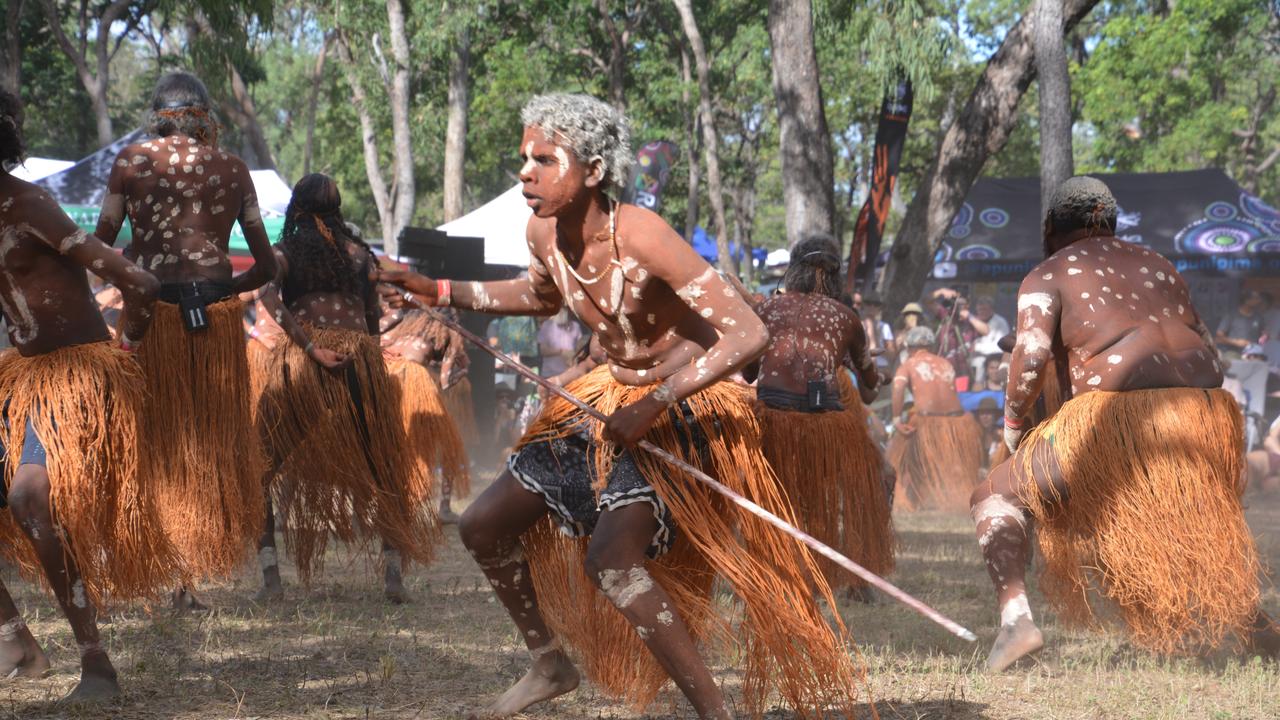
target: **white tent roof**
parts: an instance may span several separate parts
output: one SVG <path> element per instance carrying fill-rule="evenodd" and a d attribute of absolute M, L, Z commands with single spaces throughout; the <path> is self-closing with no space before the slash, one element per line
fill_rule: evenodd
<path fill-rule="evenodd" d="M 28 157 L 23 163 L 13 168 L 11 172 L 12 176 L 27 182 L 32 182 L 65 170 L 75 164 L 74 161 L 67 161 L 36 157 Z"/>
<path fill-rule="evenodd" d="M 292 190 L 275 170 L 255 170 L 250 173 L 260 207 L 265 215 L 275 215 L 284 216 L 291 197 Z"/>
<path fill-rule="evenodd" d="M 777 249 L 768 253 L 766 257 L 765 263 L 768 267 L 784 265 L 790 263 L 790 252 L 786 249 Z"/>
<path fill-rule="evenodd" d="M 461 237 L 479 237 L 484 239 L 485 264 L 500 265 L 527 267 L 529 262 L 529 254 L 526 242 L 526 227 L 532 212 L 521 193 L 521 186 L 517 185 L 467 215 L 437 227 L 449 235 Z"/>

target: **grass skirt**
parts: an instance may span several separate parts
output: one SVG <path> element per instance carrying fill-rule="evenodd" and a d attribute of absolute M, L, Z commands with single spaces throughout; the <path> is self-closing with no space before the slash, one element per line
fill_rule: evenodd
<path fill-rule="evenodd" d="M 906 511 L 931 510 L 962 512 L 968 511 L 970 495 L 979 481 L 979 474 L 984 458 L 980 427 L 971 415 L 943 416 L 923 415 L 917 412 L 910 421 L 915 430 L 912 434 L 896 433 L 889 443 L 886 454 L 897 475 L 895 506 Z"/>
<path fill-rule="evenodd" d="M 820 717 L 828 706 L 850 714 L 863 677 L 850 655 L 843 624 L 834 633 L 815 603 L 813 588 L 834 607 L 830 592 L 807 548 L 753 516 L 739 510 L 705 486 L 644 451 L 634 451 L 638 467 L 673 513 L 679 535 L 674 549 L 648 564 L 651 574 L 673 598 L 695 641 L 715 639 L 736 643 L 743 663 L 745 704 L 755 716 L 767 706 L 769 691 L 775 688 L 800 717 Z M 555 633 L 575 650 L 587 675 L 604 690 L 644 708 L 668 678 L 631 626 L 589 579 L 583 569 L 589 539 L 569 538 L 559 533 L 550 514 L 523 537 L 542 613 Z M 665 414 L 646 438 L 696 466 L 701 466 L 734 490 L 793 523 L 795 517 L 763 455 L 748 388 L 723 381 L 687 400 L 710 439 L 707 462 L 685 455 L 677 429 Z M 566 389 L 606 415 L 652 390 L 619 384 L 603 365 Z M 582 420 L 584 414 L 560 398 L 550 398 L 525 436 L 524 442 L 555 438 Z M 724 578 L 744 604 L 745 616 L 736 632 L 729 633 L 711 601 L 711 585 L 717 574 Z M 599 450 L 593 459 L 598 480 L 607 478 L 614 447 L 601 438 L 602 425 L 595 423 Z"/>
<path fill-rule="evenodd" d="M 472 388 L 469 378 L 464 376 L 450 387 L 440 391 L 445 410 L 451 419 L 464 443 L 471 445 L 478 441 L 478 432 L 472 396 Z M 438 371 L 432 370 L 432 378 L 438 387 L 442 384 Z"/>
<path fill-rule="evenodd" d="M 1040 588 L 1066 622 L 1096 625 L 1090 594 L 1096 590 L 1112 604 L 1129 630 L 1133 643 L 1158 652 L 1175 652 L 1218 643 L 1225 635 L 1244 631 L 1257 608 L 1259 561 L 1235 488 L 1243 466 L 1241 413 L 1233 397 L 1223 390 L 1178 388 L 1121 392 L 1092 392 L 1074 398 L 1025 438 L 1013 460 L 1024 478 L 1038 471 L 1033 449 L 1046 442 L 1055 454 L 1069 495 L 1065 502 L 1027 482 L 1021 496 L 1039 525 L 1038 540 L 1045 561 Z"/>
<path fill-rule="evenodd" d="M 0 354 L 0 402 L 7 402 L 7 427 L 0 427 L 12 461 L 5 466 L 5 486 L 12 484 L 29 420 L 46 449 L 50 489 L 49 502 L 54 525 L 63 531 L 64 548 L 81 572 L 88 597 L 96 604 L 151 596 L 179 581 L 178 560 L 162 529 L 149 477 L 138 472 L 138 453 L 144 391 L 142 374 L 134 359 L 105 341 L 62 348 L 43 355 L 23 357 L 14 349 Z M 25 575 L 47 582 L 31 544 L 9 511 L 0 513 L 0 534 L 4 554 L 21 567 Z"/>
<path fill-rule="evenodd" d="M 877 575 L 886 575 L 894 569 L 894 538 L 889 507 L 882 476 L 883 458 L 871 438 L 860 405 L 836 412 L 810 413 L 770 408 L 757 401 L 756 412 L 763 439 L 763 451 L 795 509 L 801 528 Z M 829 560 L 815 555 L 823 574 L 833 589 L 864 586 L 864 582 Z"/>
<path fill-rule="evenodd" d="M 265 514 L 262 480 L 265 464 L 258 437 L 252 430 L 250 374 L 246 357 L 242 302 L 235 297 L 207 306 L 210 328 L 192 334 L 185 330 L 178 305 L 157 301 L 153 323 L 137 354 L 146 378 L 146 399 L 140 463 L 155 491 L 164 530 L 179 552 L 189 577 L 224 576 L 236 571 L 247 558 L 261 532 Z"/>
<path fill-rule="evenodd" d="M 258 412 L 258 428 L 275 471 L 271 487 L 277 513 L 283 518 L 285 547 L 297 565 L 300 579 L 305 583 L 321 568 L 330 536 L 374 550 L 370 541 L 384 539 L 400 552 L 402 560 L 430 564 L 441 535 L 437 516 L 430 504 L 431 479 L 414 460 L 401 422 L 399 392 L 387 371 L 378 342 L 366 334 L 337 328 L 306 326 L 314 345 L 341 353 L 354 360 L 345 371 L 331 372 L 309 358 L 304 350 L 291 342 L 280 342 L 272 353 Z"/>
<path fill-rule="evenodd" d="M 454 497 L 466 497 L 470 492 L 470 478 L 466 451 L 457 428 L 445 408 L 440 391 L 428 370 L 420 364 L 406 360 L 387 360 L 387 368 L 401 395 L 401 415 L 412 455 L 418 466 L 413 476 L 434 481 L 437 472 L 450 483 Z M 416 494 L 429 496 L 435 488 L 428 487 Z"/>
<path fill-rule="evenodd" d="M 249 338 L 246 342 L 246 349 L 251 389 L 250 398 L 251 413 L 255 422 L 259 403 L 270 367 L 274 348 L 282 342 L 291 342 L 287 336 L 280 335 L 272 338 L 271 345 L 254 338 Z"/>

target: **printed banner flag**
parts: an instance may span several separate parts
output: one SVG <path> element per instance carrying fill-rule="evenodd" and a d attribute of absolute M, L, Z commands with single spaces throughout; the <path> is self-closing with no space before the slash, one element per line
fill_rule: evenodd
<path fill-rule="evenodd" d="M 875 139 L 872 176 L 870 180 L 868 196 L 858 216 L 850 249 L 848 268 L 846 275 L 846 287 L 851 293 L 857 279 L 862 279 L 867 287 L 871 284 L 886 222 L 890 211 L 892 195 L 906 138 L 909 119 L 913 108 L 913 89 L 909 80 L 904 79 L 884 98 Z"/>
<path fill-rule="evenodd" d="M 630 179 L 624 191 L 622 200 L 658 213 L 661 203 L 661 194 L 668 182 L 671 170 L 679 155 L 679 147 L 669 141 L 654 141 L 646 144 L 639 149 L 630 174 Z"/>

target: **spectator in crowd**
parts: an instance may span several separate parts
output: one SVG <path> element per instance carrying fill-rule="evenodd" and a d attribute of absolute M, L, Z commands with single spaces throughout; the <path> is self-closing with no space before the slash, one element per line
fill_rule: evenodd
<path fill-rule="evenodd" d="M 576 358 L 583 341 L 583 334 L 581 326 L 570 314 L 567 308 L 562 307 L 555 316 L 543 323 L 537 336 L 542 358 L 541 374 L 545 377 L 553 377 L 562 373 L 576 363 Z"/>
<path fill-rule="evenodd" d="M 1222 318 L 1217 328 L 1215 340 L 1221 352 L 1229 359 L 1238 359 L 1246 346 L 1257 342 L 1263 337 L 1263 298 L 1257 291 L 1245 290 L 1242 294 L 1237 309 Z"/>
<path fill-rule="evenodd" d="M 982 360 L 982 369 L 981 380 L 977 386 L 978 390 L 983 391 L 1005 392 L 1008 368 L 1004 361 L 1004 357 L 997 347 L 996 352 L 985 356 Z"/>
<path fill-rule="evenodd" d="M 997 342 L 1010 332 L 1010 324 L 1005 318 L 995 312 L 994 300 L 987 296 L 980 296 L 975 302 L 972 314 L 966 320 L 970 326 L 977 334 L 972 343 L 971 350 L 975 384 L 983 384 L 986 378 L 985 369 L 989 356 L 1002 354 Z"/>
<path fill-rule="evenodd" d="M 934 313 L 938 320 L 936 354 L 947 360 L 953 367 L 957 381 L 957 388 L 962 391 L 967 390 L 970 373 L 969 361 L 972 343 L 980 333 L 973 325 L 973 316 L 969 309 L 967 299 L 951 288 L 939 288 L 932 295 Z M 987 327 L 985 323 L 980 323 L 984 333 Z"/>
<path fill-rule="evenodd" d="M 878 294 L 873 291 L 866 294 L 862 299 L 862 307 L 859 311 L 871 351 L 881 350 L 881 354 L 874 356 L 877 367 L 883 369 L 889 367 L 891 359 L 894 354 L 895 340 L 893 331 L 889 323 L 882 319 L 883 302 Z M 860 294 L 854 294 L 856 303 Z"/>
<path fill-rule="evenodd" d="M 993 460 L 1004 443 L 1003 437 L 1002 406 L 993 398 L 988 396 L 982 398 L 974 413 L 975 418 L 982 431 L 981 438 L 983 463 L 980 478 L 985 476 L 985 471 L 992 467 Z"/>
<path fill-rule="evenodd" d="M 896 337 L 901 337 L 912 328 L 920 326 L 927 326 L 924 320 L 924 310 L 920 304 L 912 302 L 905 305 L 899 315 Z M 906 348 L 895 342 L 895 348 L 898 354 L 898 364 L 905 360 Z"/>

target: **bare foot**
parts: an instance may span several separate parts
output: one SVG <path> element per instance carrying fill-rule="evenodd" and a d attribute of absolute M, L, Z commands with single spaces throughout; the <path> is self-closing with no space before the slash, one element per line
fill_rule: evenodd
<path fill-rule="evenodd" d="M 990 671 L 1001 672 L 1023 657 L 1040 650 L 1043 646 L 1043 635 L 1030 618 L 1024 616 L 1018 618 L 1014 624 L 1002 625 L 989 655 L 987 665 Z"/>
<path fill-rule="evenodd" d="M 534 704 L 569 693 L 578 687 L 580 680 L 579 672 L 562 651 L 555 651 L 538 658 L 526 675 L 485 710 L 471 716 L 471 720 L 490 720 L 509 717 Z"/>
<path fill-rule="evenodd" d="M 263 568 L 263 586 L 254 597 L 254 601 L 260 604 L 282 600 L 284 593 L 278 565 L 272 564 Z M 274 548 L 271 548 L 272 553 L 274 557 Z"/>
<path fill-rule="evenodd" d="M 385 598 L 392 603 L 397 605 L 409 603 L 412 600 L 404 586 L 398 562 L 394 564 L 388 563 L 384 576 L 385 581 L 384 594 Z"/>
<path fill-rule="evenodd" d="M 189 590 L 184 587 L 179 587 L 174 590 L 172 594 L 172 605 L 174 609 L 189 612 L 207 612 L 209 608 L 196 599 L 196 598 Z"/>
<path fill-rule="evenodd" d="M 12 638 L 0 642 L 0 679 L 11 679 L 19 677 L 41 677 L 50 669 L 50 663 L 44 652 L 24 624 L 17 629 Z"/>
<path fill-rule="evenodd" d="M 117 697 L 121 694 L 116 672 L 104 651 L 98 650 L 85 655 L 82 659 L 82 671 L 81 680 L 73 690 L 59 702 L 67 704 L 84 704 L 97 703 Z"/>
<path fill-rule="evenodd" d="M 1245 641 L 1246 648 L 1256 654 L 1273 659 L 1280 659 L 1280 627 L 1264 612 L 1258 611 Z"/>
<path fill-rule="evenodd" d="M 266 582 L 262 588 L 255 594 L 253 599 L 255 603 L 261 604 L 265 604 L 282 600 L 284 596 L 284 589 L 277 578 L 276 583 Z"/>

